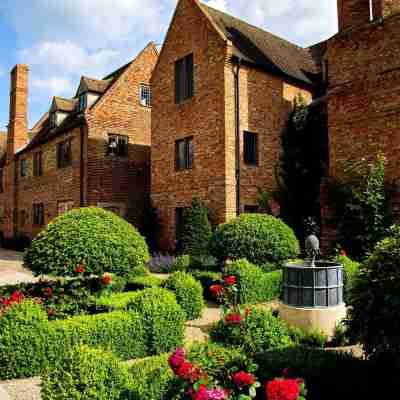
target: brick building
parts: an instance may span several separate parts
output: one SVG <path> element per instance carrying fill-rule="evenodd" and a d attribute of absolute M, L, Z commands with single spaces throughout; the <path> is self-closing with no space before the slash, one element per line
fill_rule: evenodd
<path fill-rule="evenodd" d="M 10 115 L 6 145 L 3 149 L 0 172 L 1 176 L 0 198 L 1 230 L 5 239 L 21 236 L 32 238 L 54 217 L 74 207 L 97 206 L 110 209 L 120 214 L 136 225 L 140 225 L 143 211 L 149 195 L 151 128 L 151 103 L 150 78 L 158 57 L 158 52 L 154 43 L 150 43 L 133 61 L 101 80 L 82 77 L 75 97 L 71 99 L 55 97 L 48 112 L 29 131 L 27 122 L 28 100 L 28 80 L 29 68 L 25 65 L 16 65 L 11 74 Z"/>
<path fill-rule="evenodd" d="M 314 59 L 312 49 L 304 49 L 224 13 L 208 7 L 195 0 L 180 0 L 178 4 L 151 80 L 153 94 L 151 166 L 152 176 L 152 198 L 154 206 L 159 210 L 161 222 L 161 243 L 164 248 L 172 248 L 179 233 L 183 208 L 189 206 L 193 195 L 198 195 L 205 203 L 210 211 L 211 220 L 215 224 L 223 222 L 235 216 L 239 212 L 256 210 L 258 203 L 258 189 L 276 189 L 275 168 L 280 152 L 280 133 L 286 122 L 296 96 L 300 93 L 306 101 L 310 102 L 320 80 L 320 69 Z"/>

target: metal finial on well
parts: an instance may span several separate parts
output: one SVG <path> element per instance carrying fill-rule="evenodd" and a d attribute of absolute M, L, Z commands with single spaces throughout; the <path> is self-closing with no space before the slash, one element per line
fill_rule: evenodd
<path fill-rule="evenodd" d="M 306 258 L 305 264 L 310 267 L 315 267 L 315 261 L 316 257 L 320 255 L 320 246 L 319 239 L 314 235 L 310 235 L 306 238 L 305 242 L 305 246 Z"/>

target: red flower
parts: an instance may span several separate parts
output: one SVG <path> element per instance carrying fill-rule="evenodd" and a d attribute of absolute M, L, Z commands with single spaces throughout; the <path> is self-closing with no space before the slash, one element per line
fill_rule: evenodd
<path fill-rule="evenodd" d="M 47 308 L 47 313 L 48 317 L 52 317 L 55 313 L 54 309 L 50 308 L 48 310 Z"/>
<path fill-rule="evenodd" d="M 198 391 L 193 393 L 192 396 L 193 400 L 208 400 L 209 398 L 209 397 L 206 385 L 202 384 L 199 388 Z"/>
<path fill-rule="evenodd" d="M 234 276 L 229 276 L 225 277 L 224 281 L 226 285 L 231 286 L 236 284 L 236 277 Z"/>
<path fill-rule="evenodd" d="M 242 322 L 243 321 L 243 317 L 238 313 L 231 313 L 226 316 L 224 320 L 226 324 L 238 324 Z"/>
<path fill-rule="evenodd" d="M 268 400 L 298 400 L 300 393 L 300 387 L 297 381 L 293 379 L 284 379 L 282 380 L 276 379 L 271 381 L 267 384 L 266 392 Z"/>
<path fill-rule="evenodd" d="M 4 306 L 10 306 L 11 304 L 11 303 L 10 299 L 6 298 L 4 298 L 1 300 L 1 304 Z"/>
<path fill-rule="evenodd" d="M 347 253 L 343 248 L 340 252 L 340 255 L 343 256 L 347 257 Z"/>
<path fill-rule="evenodd" d="M 233 381 L 237 387 L 241 388 L 253 385 L 256 381 L 254 376 L 252 374 L 242 371 L 238 372 L 233 375 Z"/>
<path fill-rule="evenodd" d="M 177 348 L 175 352 L 169 357 L 169 364 L 171 368 L 174 372 L 182 365 L 185 360 L 185 352 L 183 348 Z"/>
<path fill-rule="evenodd" d="M 80 264 L 75 268 L 75 272 L 79 274 L 84 273 L 85 271 L 85 265 L 81 263 L 82 264 Z"/>
<path fill-rule="evenodd" d="M 210 287 L 210 291 L 214 297 L 219 297 L 224 294 L 225 289 L 224 288 L 222 285 L 216 284 L 217 285 L 213 285 Z"/>
<path fill-rule="evenodd" d="M 186 361 L 182 361 L 184 362 L 177 368 L 176 373 L 179 377 L 185 380 L 190 380 L 192 375 L 193 366 L 190 362 Z"/>
<path fill-rule="evenodd" d="M 102 278 L 102 283 L 106 286 L 108 286 L 110 284 L 112 279 L 111 280 L 111 275 L 107 273 L 105 273 Z"/>
<path fill-rule="evenodd" d="M 52 297 L 53 293 L 53 289 L 49 287 L 44 289 L 43 290 L 43 295 L 48 298 Z"/>
<path fill-rule="evenodd" d="M 24 297 L 23 293 L 19 291 L 14 291 L 11 296 L 10 300 L 14 303 L 19 303 L 23 301 Z"/>

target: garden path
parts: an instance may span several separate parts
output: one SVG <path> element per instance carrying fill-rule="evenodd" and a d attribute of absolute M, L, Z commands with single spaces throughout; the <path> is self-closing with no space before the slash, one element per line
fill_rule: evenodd
<path fill-rule="evenodd" d="M 23 253 L 4 249 L 0 247 L 0 286 L 4 285 L 21 283 L 22 282 L 27 282 L 34 281 L 35 279 L 31 272 L 23 268 Z"/>

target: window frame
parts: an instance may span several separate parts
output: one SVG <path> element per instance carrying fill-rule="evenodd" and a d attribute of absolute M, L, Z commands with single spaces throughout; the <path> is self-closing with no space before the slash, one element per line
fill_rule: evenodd
<path fill-rule="evenodd" d="M 179 172 L 180 171 L 193 169 L 194 165 L 195 152 L 194 141 L 194 136 L 189 136 L 175 141 L 175 171 Z M 180 156 L 179 145 L 183 143 L 184 149 L 184 159 L 180 161 Z"/>
<path fill-rule="evenodd" d="M 175 61 L 175 103 L 180 104 L 193 97 L 195 93 L 194 86 L 194 55 L 195 54 L 191 53 Z"/>
<path fill-rule="evenodd" d="M 57 168 L 60 169 L 66 168 L 72 166 L 72 139 L 70 138 L 63 141 L 61 141 L 56 144 L 57 152 Z M 65 157 L 65 150 L 63 153 L 63 157 L 61 157 L 61 150 L 66 144 L 68 144 L 69 152 L 69 156 L 67 160 Z"/>
<path fill-rule="evenodd" d="M 259 163 L 258 146 L 259 148 L 258 139 L 258 134 L 254 132 L 247 131 L 243 131 L 243 161 L 246 166 L 253 167 L 257 167 Z M 253 142 L 254 148 L 252 148 L 252 152 L 251 156 L 248 152 L 249 152 L 249 145 L 248 138 L 250 137 L 254 138 Z"/>
<path fill-rule="evenodd" d="M 139 85 L 139 103 L 141 106 L 151 108 L 152 104 L 152 96 L 151 87 L 149 84 L 145 84 L 143 83 Z M 146 94 L 146 90 L 147 92 L 147 97 Z M 143 95 L 144 92 L 144 97 Z"/>
<path fill-rule="evenodd" d="M 45 222 L 44 209 L 44 203 L 34 203 L 32 206 L 32 225 L 35 226 L 40 227 L 38 226 L 43 226 Z"/>
<path fill-rule="evenodd" d="M 28 165 L 27 160 L 26 158 L 22 158 L 20 161 L 20 174 L 19 174 L 21 178 L 27 177 L 28 175 Z"/>
<path fill-rule="evenodd" d="M 87 93 L 83 93 L 79 95 L 78 102 L 78 111 L 82 112 L 83 111 L 87 108 Z"/>
<path fill-rule="evenodd" d="M 129 136 L 127 135 L 116 134 L 112 133 L 108 133 L 107 140 L 107 145 L 106 156 L 124 158 L 128 158 L 129 154 Z M 115 139 L 117 144 L 116 147 L 116 152 L 114 153 L 110 150 L 112 149 L 111 144 L 111 139 Z M 122 139 L 124 139 L 125 143 L 121 143 L 124 145 L 122 146 L 120 142 L 118 141 Z M 126 149 L 122 152 L 118 151 L 122 148 Z"/>
<path fill-rule="evenodd" d="M 43 172 L 43 166 L 42 159 L 43 153 L 40 149 L 40 151 L 34 152 L 33 155 L 33 176 L 36 177 L 42 176 Z"/>

